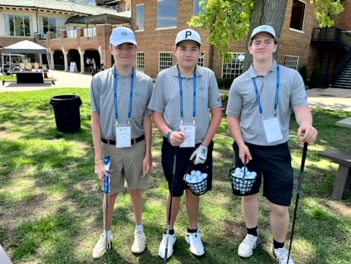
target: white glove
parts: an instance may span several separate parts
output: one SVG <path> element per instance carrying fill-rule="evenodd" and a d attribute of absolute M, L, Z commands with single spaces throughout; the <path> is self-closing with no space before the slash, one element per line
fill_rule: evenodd
<path fill-rule="evenodd" d="M 192 154 L 190 158 L 190 160 L 194 160 L 194 164 L 196 165 L 198 164 L 202 164 L 206 161 L 207 157 L 207 153 L 208 149 L 207 147 L 201 144 Z"/>

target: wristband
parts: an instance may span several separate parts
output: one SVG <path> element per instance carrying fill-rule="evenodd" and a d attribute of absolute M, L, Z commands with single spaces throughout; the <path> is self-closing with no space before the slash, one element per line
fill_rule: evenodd
<path fill-rule="evenodd" d="M 166 136 L 169 143 L 170 143 L 170 139 L 171 133 L 174 131 L 170 130 L 169 130 Z"/>
<path fill-rule="evenodd" d="M 100 163 L 103 163 L 105 161 L 103 160 L 99 160 L 95 162 L 95 166 L 96 165 Z"/>

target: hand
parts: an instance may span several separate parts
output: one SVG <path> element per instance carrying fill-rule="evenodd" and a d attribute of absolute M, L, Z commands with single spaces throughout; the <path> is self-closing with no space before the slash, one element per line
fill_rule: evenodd
<path fill-rule="evenodd" d="M 105 176 L 110 177 L 111 175 L 105 170 L 104 165 L 103 163 L 98 163 L 100 164 L 95 164 L 95 172 L 97 175 L 99 179 L 99 180 L 103 181 L 104 177 Z"/>
<path fill-rule="evenodd" d="M 194 160 L 194 164 L 196 165 L 198 164 L 202 164 L 206 161 L 207 157 L 207 153 L 208 149 L 207 147 L 201 144 L 192 154 L 190 158 L 190 160 Z"/>

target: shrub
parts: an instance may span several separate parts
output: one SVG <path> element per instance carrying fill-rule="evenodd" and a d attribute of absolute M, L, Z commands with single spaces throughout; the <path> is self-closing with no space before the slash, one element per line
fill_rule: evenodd
<path fill-rule="evenodd" d="M 218 85 L 220 90 L 221 89 L 229 90 L 231 85 L 233 81 L 233 78 L 219 78 L 221 79 L 217 79 Z"/>
<path fill-rule="evenodd" d="M 307 84 L 307 77 L 308 73 L 306 65 L 304 65 L 304 66 L 300 68 L 299 72 L 303 80 L 305 85 Z"/>
<path fill-rule="evenodd" d="M 319 86 L 320 72 L 321 68 L 320 70 L 320 66 L 318 63 L 314 68 L 311 75 L 309 85 L 310 88 L 317 88 Z"/>

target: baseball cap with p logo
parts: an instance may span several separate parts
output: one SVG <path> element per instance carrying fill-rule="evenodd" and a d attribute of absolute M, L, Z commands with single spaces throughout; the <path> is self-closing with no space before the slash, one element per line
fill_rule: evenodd
<path fill-rule="evenodd" d="M 201 45 L 201 38 L 199 34 L 195 31 L 191 29 L 184 29 L 177 34 L 175 42 L 175 45 L 178 45 L 181 41 L 190 40 L 195 42 Z"/>

